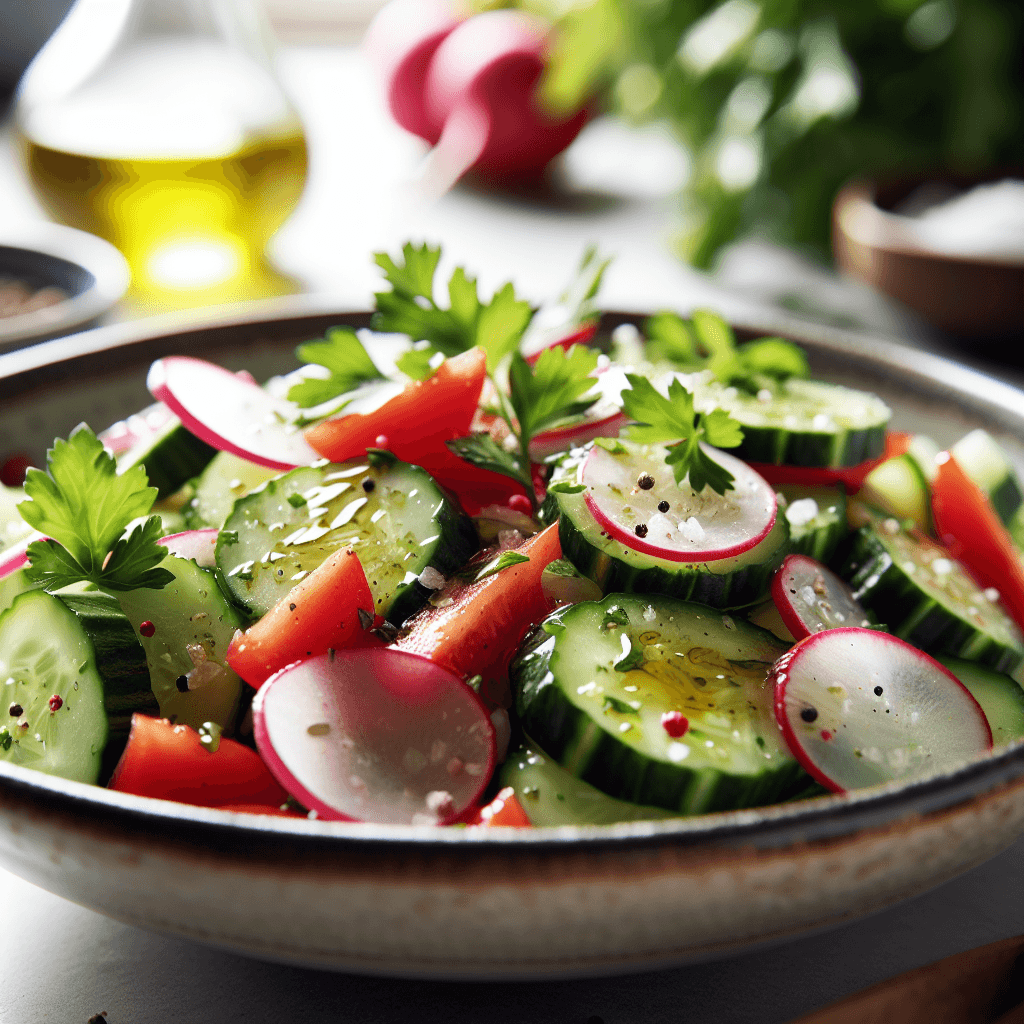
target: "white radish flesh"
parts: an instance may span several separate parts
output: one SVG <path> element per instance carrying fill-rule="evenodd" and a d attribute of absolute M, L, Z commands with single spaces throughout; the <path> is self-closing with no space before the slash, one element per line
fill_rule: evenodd
<path fill-rule="evenodd" d="M 795 757 L 815 779 L 833 792 L 845 792 L 897 780 L 911 780 L 951 770 L 992 749 L 992 734 L 983 711 L 964 686 L 947 670 L 924 653 L 895 637 L 871 630 L 850 627 L 829 630 L 809 636 L 783 655 L 768 674 L 775 688 L 775 714 L 784 737 Z"/>
<path fill-rule="evenodd" d="M 418 655 L 386 648 L 342 651 L 308 659 L 281 671 L 260 689 L 253 703 L 254 738 L 261 756 L 282 786 L 304 805 L 327 820 L 354 820 L 383 824 L 445 824 L 456 820 L 477 802 L 494 769 L 496 753 L 494 724 L 476 694 L 453 673 Z"/>
<path fill-rule="evenodd" d="M 676 485 L 672 469 L 665 461 L 665 450 L 659 445 L 632 445 L 617 455 L 596 443 L 581 468 L 580 481 L 586 487 L 585 502 L 599 524 L 610 536 L 634 550 L 675 562 L 696 562 L 733 557 L 756 546 L 771 531 L 777 516 L 777 500 L 775 492 L 757 473 L 740 460 L 721 451 L 705 448 L 715 460 L 734 476 L 733 487 L 722 496 L 707 487 L 696 494 L 686 480 Z M 649 488 L 639 487 L 639 480 L 645 475 L 654 481 Z"/>
<path fill-rule="evenodd" d="M 300 431 L 290 425 L 296 409 L 290 402 L 272 396 L 262 388 L 217 365 L 190 357 L 175 357 L 156 360 L 150 370 L 146 383 L 153 396 L 167 405 L 189 431 L 211 446 L 264 466 L 283 471 L 315 462 L 320 457 L 308 444 Z"/>
<path fill-rule="evenodd" d="M 216 528 L 206 528 L 198 530 L 185 531 L 160 538 L 157 543 L 167 548 L 171 554 L 182 558 L 194 560 L 199 566 L 210 568 L 216 566 L 215 548 L 219 532 Z"/>
<path fill-rule="evenodd" d="M 845 626 L 868 627 L 870 623 L 863 608 L 856 599 L 850 587 L 832 571 L 815 560 L 803 554 L 791 554 L 785 559 L 773 578 L 771 590 L 773 601 L 785 625 L 797 640 L 821 631 Z"/>

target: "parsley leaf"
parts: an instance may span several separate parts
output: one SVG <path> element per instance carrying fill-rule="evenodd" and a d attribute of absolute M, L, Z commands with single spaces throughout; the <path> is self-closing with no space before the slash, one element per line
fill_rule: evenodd
<path fill-rule="evenodd" d="M 475 578 L 475 582 L 479 582 L 512 566 L 530 561 L 530 557 L 514 550 L 505 550 L 481 568 Z"/>
<path fill-rule="evenodd" d="M 597 366 L 598 353 L 582 345 L 573 345 L 567 353 L 563 348 L 555 347 L 545 349 L 532 367 L 517 352 L 513 357 L 510 369 L 510 402 L 517 420 L 520 436 L 531 439 L 538 433 L 585 413 L 597 400 L 598 396 L 584 397 L 595 386 L 595 379 L 590 376 Z"/>
<path fill-rule="evenodd" d="M 622 392 L 624 410 L 635 422 L 630 428 L 630 438 L 643 443 L 664 443 L 669 451 L 665 462 L 672 467 L 677 485 L 686 477 L 696 493 L 708 486 L 722 495 L 731 487 L 734 477 L 699 446 L 702 440 L 717 447 L 734 447 L 742 441 L 742 428 L 725 410 L 717 409 L 709 413 L 696 413 L 693 398 L 678 379 L 672 379 L 667 399 L 646 378 L 631 374 L 626 374 L 630 387 Z"/>
<path fill-rule="evenodd" d="M 806 378 L 809 374 L 809 366 L 803 350 L 797 345 L 776 337 L 759 339 L 736 346 L 733 330 L 718 314 L 705 310 L 693 312 L 692 321 L 685 321 L 675 313 L 661 312 L 647 319 L 643 328 L 647 339 L 646 354 L 650 360 L 666 359 L 688 373 L 708 369 L 723 384 L 740 387 L 752 393 L 792 377 Z"/>
<path fill-rule="evenodd" d="M 454 454 L 480 468 L 496 472 L 522 483 L 528 494 L 533 492 L 533 484 L 529 472 L 529 463 L 525 468 L 520 457 L 503 449 L 488 433 L 476 433 L 465 437 L 457 438 L 446 442 L 447 446 Z"/>
<path fill-rule="evenodd" d="M 67 441 L 57 440 L 47 455 L 47 471 L 29 469 L 24 487 L 28 498 L 17 506 L 24 520 L 51 539 L 31 543 L 28 552 L 31 564 L 25 574 L 52 590 L 84 579 L 108 590 L 160 589 L 173 579 L 171 572 L 157 568 L 168 552 L 155 541 L 162 531 L 159 517 L 153 516 L 126 537 L 121 537 L 130 522 L 149 512 L 158 490 L 149 486 L 144 468 L 137 464 L 118 476 L 115 463 L 96 436 L 84 423 L 74 430 Z"/>
<path fill-rule="evenodd" d="M 304 409 L 311 408 L 352 391 L 365 383 L 386 378 L 375 365 L 354 331 L 343 326 L 328 329 L 324 339 L 304 343 L 296 348 L 296 356 L 303 363 L 320 365 L 329 371 L 329 378 L 310 378 L 293 385 L 288 392 L 288 398 Z"/>
<path fill-rule="evenodd" d="M 376 260 L 392 290 L 375 293 L 377 311 L 372 323 L 376 330 L 406 334 L 414 341 L 428 341 L 433 351 L 452 356 L 480 345 L 487 354 L 488 369 L 492 370 L 516 348 L 532 317 L 530 304 L 516 297 L 513 285 L 509 282 L 496 292 L 488 304 L 479 299 L 476 279 L 468 276 L 463 268 L 456 268 L 448 284 L 448 308 L 441 307 L 436 301 L 434 280 L 441 253 L 441 248 L 405 243 L 399 262 L 384 252 L 374 254 Z"/>

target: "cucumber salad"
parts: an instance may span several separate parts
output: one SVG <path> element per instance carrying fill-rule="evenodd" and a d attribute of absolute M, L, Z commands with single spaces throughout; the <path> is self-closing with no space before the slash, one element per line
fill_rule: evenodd
<path fill-rule="evenodd" d="M 166 356 L 152 365 L 147 382 L 156 404 L 98 433 L 82 423 L 4 496 L 0 593 L 0 760 L 128 793 L 239 812 L 390 824 L 475 827 L 598 824 L 743 809 L 946 773 L 1024 735 L 1024 496 L 1011 462 L 993 437 L 977 429 L 943 452 L 930 439 L 890 430 L 890 411 L 876 395 L 812 378 L 802 349 L 778 337 L 740 343 L 716 313 L 662 314 L 601 334 L 596 297 L 607 261 L 590 251 L 559 301 L 535 311 L 508 283 L 486 301 L 463 268 L 436 287 L 440 249 L 407 244 L 398 256 L 376 255 L 386 286 L 377 296 L 372 332 L 339 327 L 297 348 L 297 369 L 265 383 L 191 356 Z"/>

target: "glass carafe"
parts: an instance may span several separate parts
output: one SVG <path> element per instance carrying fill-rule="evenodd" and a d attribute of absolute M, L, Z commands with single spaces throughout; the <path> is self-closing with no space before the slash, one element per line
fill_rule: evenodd
<path fill-rule="evenodd" d="M 307 158 L 303 127 L 276 80 L 266 33 L 251 0 L 80 0 L 25 74 L 16 100 L 15 117 L 32 185 L 54 218 L 108 239 L 124 253 L 132 269 L 134 296 L 144 306 L 160 308 L 242 299 L 294 290 L 294 284 L 273 270 L 266 257 L 267 242 L 297 204 L 306 178 Z"/>

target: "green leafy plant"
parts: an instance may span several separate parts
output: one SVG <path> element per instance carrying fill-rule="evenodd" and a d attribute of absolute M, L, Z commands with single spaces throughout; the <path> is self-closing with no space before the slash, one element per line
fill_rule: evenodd
<path fill-rule="evenodd" d="M 29 469 L 25 483 L 26 500 L 16 506 L 26 522 L 50 538 L 29 544 L 27 576 L 52 591 L 85 580 L 106 591 L 161 589 L 175 578 L 158 564 L 167 556 L 167 549 L 155 543 L 162 533 L 159 516 L 152 516 L 124 537 L 128 524 L 151 511 L 158 489 L 149 486 L 144 468 L 139 464 L 118 475 L 115 462 L 92 431 L 82 423 L 66 440 L 57 440 L 47 455 L 47 470 Z"/>
<path fill-rule="evenodd" d="M 351 392 L 365 383 L 387 379 L 375 365 L 354 331 L 345 327 L 334 327 L 327 331 L 324 339 L 304 343 L 296 348 L 296 356 L 302 363 L 318 365 L 329 371 L 328 378 L 308 378 L 292 386 L 287 397 L 304 409 L 312 408 Z"/>

